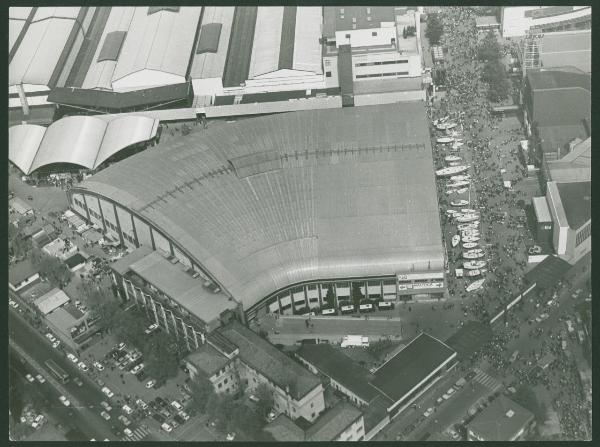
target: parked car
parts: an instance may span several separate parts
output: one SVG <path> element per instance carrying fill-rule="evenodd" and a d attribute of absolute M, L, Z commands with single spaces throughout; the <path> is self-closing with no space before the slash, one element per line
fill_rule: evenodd
<path fill-rule="evenodd" d="M 47 333 L 45 334 L 46 338 L 47 338 L 52 342 L 56 341 L 56 339 L 52 333 Z"/>
<path fill-rule="evenodd" d="M 103 411 L 100 413 L 103 418 L 108 421 L 111 418 L 107 411 Z"/>
<path fill-rule="evenodd" d="M 175 400 L 171 402 L 171 406 L 177 410 L 177 411 L 181 411 L 183 410 L 183 406 L 177 401 Z"/>
<path fill-rule="evenodd" d="M 25 376 L 27 380 L 31 383 L 32 383 L 36 380 L 34 378 L 31 374 L 27 373 L 29 374 L 25 374 L 27 375 Z"/>
<path fill-rule="evenodd" d="M 70 401 L 64 396 L 62 394 L 59 398 L 59 399 L 64 406 L 69 407 L 70 405 Z"/>
<path fill-rule="evenodd" d="M 95 368 L 99 371 L 103 371 L 104 369 L 104 367 L 100 362 L 96 361 L 93 364 Z"/>
<path fill-rule="evenodd" d="M 105 387 L 102 388 L 102 392 L 110 398 L 111 398 L 115 395 L 114 394 L 109 388 L 105 386 Z"/>
<path fill-rule="evenodd" d="M 179 423 L 177 422 L 175 418 L 173 419 L 172 419 L 170 423 L 173 429 L 177 429 L 175 428 L 179 427 Z"/>
<path fill-rule="evenodd" d="M 254 395 L 252 393 L 250 396 L 249 394 L 249 399 L 254 402 L 257 403 L 261 400 L 260 399 Z"/>
<path fill-rule="evenodd" d="M 428 417 L 432 414 L 434 410 L 433 407 L 431 407 L 427 409 L 423 414 L 423 416 L 427 418 Z"/>
<path fill-rule="evenodd" d="M 83 371 L 86 372 L 88 371 L 88 366 L 82 361 L 78 363 L 78 368 Z"/>
<path fill-rule="evenodd" d="M 74 377 L 74 382 L 80 387 L 84 386 L 83 385 L 83 381 L 78 377 Z"/>
<path fill-rule="evenodd" d="M 170 433 L 172 430 L 172 426 L 169 424 L 165 422 L 163 423 L 162 423 L 161 427 L 165 432 Z"/>
<path fill-rule="evenodd" d="M 266 418 L 268 422 L 272 422 L 277 416 L 277 415 L 274 411 L 270 411 L 267 416 L 267 418 Z"/>
<path fill-rule="evenodd" d="M 185 421 L 189 420 L 190 418 L 190 416 L 183 410 L 179 412 L 178 415 L 180 417 Z"/>
<path fill-rule="evenodd" d="M 37 374 L 36 376 L 36 380 L 37 379 L 39 383 L 45 383 L 46 381 L 42 375 L 41 374 Z"/>
<path fill-rule="evenodd" d="M 235 434 L 233 431 L 232 433 L 228 433 L 226 437 L 226 440 L 229 441 L 233 441 L 235 438 Z"/>
<path fill-rule="evenodd" d="M 146 404 L 143 400 L 139 399 L 137 399 L 136 402 L 137 405 L 144 410 L 148 409 L 148 404 Z"/>
<path fill-rule="evenodd" d="M 131 421 L 124 415 L 119 415 L 118 418 L 126 427 L 130 425 L 131 423 Z"/>
<path fill-rule="evenodd" d="M 165 422 L 165 417 L 158 413 L 154 413 L 152 416 L 153 420 L 154 419 L 161 424 Z"/>
<path fill-rule="evenodd" d="M 146 382 L 145 387 L 148 389 L 152 388 L 155 384 L 156 383 L 154 379 L 151 379 Z"/>
<path fill-rule="evenodd" d="M 56 341 L 52 342 L 52 346 L 53 348 L 57 348 L 60 344 L 61 342 L 58 340 L 54 340 Z"/>
<path fill-rule="evenodd" d="M 103 401 L 99 404 L 107 411 L 111 411 L 112 409 L 112 407 L 105 401 Z"/>
<path fill-rule="evenodd" d="M 127 405 L 123 405 L 122 410 L 128 415 L 132 414 L 133 413 L 133 409 Z"/>
<path fill-rule="evenodd" d="M 75 364 L 78 364 L 79 360 L 76 356 L 71 353 L 68 353 L 67 356 L 68 359 Z"/>
<path fill-rule="evenodd" d="M 140 363 L 140 364 L 131 369 L 130 372 L 135 375 L 136 374 L 140 372 L 144 367 L 145 365 L 142 363 Z"/>
<path fill-rule="evenodd" d="M 133 436 L 133 432 L 128 428 L 125 428 L 123 431 L 126 436 L 131 437 Z"/>
<path fill-rule="evenodd" d="M 155 331 L 159 328 L 159 325 L 156 323 L 149 325 L 148 327 L 145 331 L 145 334 L 150 334 Z"/>

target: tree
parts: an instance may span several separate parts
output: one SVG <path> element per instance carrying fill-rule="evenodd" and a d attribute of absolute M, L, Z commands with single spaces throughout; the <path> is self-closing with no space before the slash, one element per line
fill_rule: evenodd
<path fill-rule="evenodd" d="M 138 347 L 143 353 L 149 344 L 154 343 L 159 339 L 163 339 L 163 333 L 149 338 L 143 333 L 147 325 L 147 321 L 142 313 L 136 309 L 132 308 L 125 312 L 117 312 L 111 322 L 111 329 L 117 337 L 126 343 Z"/>
<path fill-rule="evenodd" d="M 72 274 L 68 267 L 63 262 L 56 258 L 48 255 L 43 255 L 37 267 L 39 269 L 39 273 L 41 277 L 45 278 L 55 287 L 63 288 L 70 281 Z"/>
<path fill-rule="evenodd" d="M 146 370 L 149 375 L 157 380 L 167 380 L 165 379 L 177 376 L 179 360 L 176 352 L 173 348 L 175 345 L 173 338 L 164 334 L 156 334 L 160 336 L 151 337 L 142 349 L 145 360 Z"/>
<path fill-rule="evenodd" d="M 360 303 L 363 298 L 364 300 L 364 295 L 361 290 L 362 283 L 352 283 L 352 298 L 354 303 L 357 307 Z"/>
<path fill-rule="evenodd" d="M 257 404 L 258 411 L 260 416 L 266 416 L 273 407 L 274 402 L 273 393 L 271 389 L 264 383 L 260 383 L 257 387 L 254 394 L 259 400 Z"/>
<path fill-rule="evenodd" d="M 190 383 L 190 387 L 192 391 L 192 398 L 197 407 L 199 411 L 203 413 L 206 409 L 209 400 L 214 393 L 214 389 L 212 383 L 202 374 L 198 374 Z"/>
<path fill-rule="evenodd" d="M 484 61 L 488 61 L 497 60 L 501 59 L 502 55 L 502 47 L 498 42 L 495 33 L 491 30 L 484 38 L 479 45 L 478 50 L 478 56 L 479 60 Z"/>
<path fill-rule="evenodd" d="M 334 308 L 335 308 L 335 296 L 333 290 L 333 286 L 328 286 L 325 298 L 325 302 L 327 303 L 327 307 Z"/>
<path fill-rule="evenodd" d="M 8 225 L 9 254 L 19 260 L 26 258 L 28 254 L 32 247 L 31 240 L 29 239 L 23 239 L 22 235 L 19 229 L 12 225 Z"/>
<path fill-rule="evenodd" d="M 427 19 L 427 26 L 425 35 L 428 40 L 430 45 L 437 45 L 440 43 L 440 39 L 443 33 L 443 25 L 439 19 L 437 14 L 430 14 Z"/>
<path fill-rule="evenodd" d="M 120 302 L 114 295 L 103 288 L 97 288 L 88 282 L 84 282 L 82 289 L 82 293 L 86 296 L 88 304 L 92 313 L 100 318 L 97 324 L 105 331 L 110 332 L 113 327 L 115 327 L 115 321 L 121 310 Z"/>

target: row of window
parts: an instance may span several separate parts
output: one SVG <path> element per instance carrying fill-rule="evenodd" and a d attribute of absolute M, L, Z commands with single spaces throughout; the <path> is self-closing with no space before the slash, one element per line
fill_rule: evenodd
<path fill-rule="evenodd" d="M 103 219 L 102 218 L 100 214 L 96 212 L 92 209 L 91 208 L 87 211 L 89 211 L 90 215 L 94 217 L 99 220 Z"/>
<path fill-rule="evenodd" d="M 586 240 L 591 234 L 591 222 L 590 222 L 581 230 L 577 233 L 576 238 L 576 246 L 578 246 Z"/>
<path fill-rule="evenodd" d="M 370 66 L 383 65 L 399 64 L 408 63 L 408 60 L 402 60 L 398 60 L 382 61 L 370 62 L 356 63 L 355 66 L 356 67 Z"/>
<path fill-rule="evenodd" d="M 84 203 L 79 200 L 76 198 L 73 199 L 75 204 L 81 208 L 85 209 L 85 207 Z"/>
<path fill-rule="evenodd" d="M 405 71 L 407 72 L 401 72 L 381 73 L 372 74 L 356 75 L 356 79 L 363 78 L 378 78 L 382 77 L 399 76 L 405 76 L 409 74 L 409 72 Z"/>

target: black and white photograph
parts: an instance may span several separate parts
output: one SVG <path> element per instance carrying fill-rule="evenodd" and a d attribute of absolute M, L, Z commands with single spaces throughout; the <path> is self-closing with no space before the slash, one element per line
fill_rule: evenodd
<path fill-rule="evenodd" d="M 534 5 L 347 6 L 314 4 L 122 6 L 82 3 L 78 6 L 8 4 L 8 301 L 8 443 L 83 442 L 215 442 L 452 441 L 563 441 L 592 441 L 592 270 L 591 238 L 592 6 Z"/>

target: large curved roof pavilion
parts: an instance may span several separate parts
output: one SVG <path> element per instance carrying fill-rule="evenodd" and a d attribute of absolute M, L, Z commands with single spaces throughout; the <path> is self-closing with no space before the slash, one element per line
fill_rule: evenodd
<path fill-rule="evenodd" d="M 404 272 L 443 268 L 443 254 L 429 133 L 423 104 L 417 102 L 368 107 L 286 113 L 225 124 L 183 137 L 170 147 L 138 154 L 91 177 L 79 188 L 110 199 L 137 214 L 166 235 L 208 272 L 247 309 L 272 293 L 293 284 L 310 280 L 388 275 Z"/>

